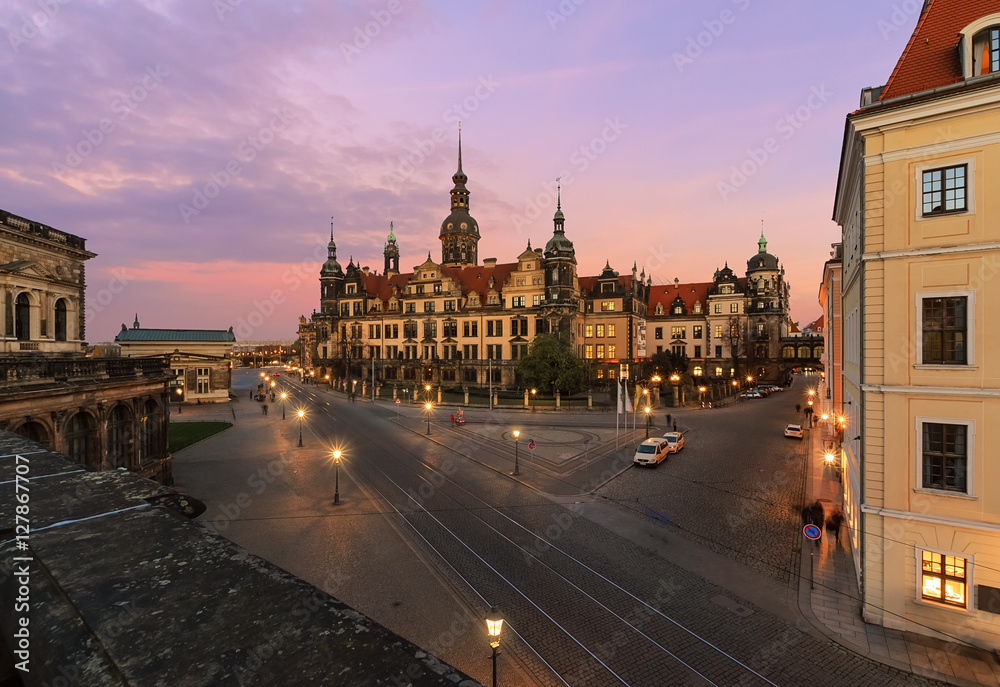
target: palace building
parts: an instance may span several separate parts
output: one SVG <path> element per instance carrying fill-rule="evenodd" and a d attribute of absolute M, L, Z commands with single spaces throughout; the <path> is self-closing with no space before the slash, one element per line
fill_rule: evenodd
<path fill-rule="evenodd" d="M 780 379 L 802 350 L 818 355 L 822 339 L 785 345 L 792 328 L 788 313 L 788 286 L 777 258 L 768 252 L 763 234 L 742 278 L 727 267 L 717 271 L 711 283 L 658 286 L 634 264 L 630 274 L 621 275 L 607 263 L 597 276 L 579 276 L 575 247 L 567 235 L 560 190 L 551 235 L 543 248 L 527 245 L 515 261 L 500 263 L 495 257 L 479 260 L 480 224 L 470 213 L 470 198 L 459 139 L 458 168 L 452 179 L 450 212 L 440 225 L 441 260 L 430 257 L 407 273 L 399 272 L 400 248 L 392 222 L 384 247 L 384 268 L 381 274 L 351 260 L 344 268 L 338 260 L 332 227 L 327 260 L 320 270 L 320 307 L 310 318 L 300 317 L 301 365 L 320 378 L 374 380 L 375 386 L 427 384 L 446 386 L 517 388 L 516 366 L 536 335 L 550 333 L 564 337 L 590 366 L 590 383 L 598 386 L 621 377 L 642 378 L 644 363 L 657 351 L 683 352 L 706 378 L 730 378 L 746 369 L 765 379 Z"/>

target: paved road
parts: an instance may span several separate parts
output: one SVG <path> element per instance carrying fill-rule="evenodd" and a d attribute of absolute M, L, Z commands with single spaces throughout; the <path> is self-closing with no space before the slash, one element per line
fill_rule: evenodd
<path fill-rule="evenodd" d="M 342 446 L 346 454 L 340 482 L 343 502 L 386 515 L 392 529 L 380 527 L 376 539 L 368 526 L 354 542 L 347 531 L 312 537 L 310 530 L 330 528 L 330 467 L 323 454 L 297 463 L 295 472 L 275 480 L 268 496 L 281 513 L 282 546 L 256 537 L 273 537 L 275 526 L 246 529 L 250 522 L 237 515 L 230 526 L 244 546 L 293 571 L 330 568 L 322 551 L 302 551 L 302 541 L 344 540 L 354 558 L 396 547 L 404 536 L 471 609 L 500 606 L 517 636 L 505 635 L 504 646 L 513 659 L 501 672 L 501 684 L 584 685 L 884 685 L 931 684 L 864 659 L 802 629 L 786 610 L 766 608 L 730 591 L 724 575 L 697 575 L 686 558 L 691 546 L 658 547 L 636 534 L 659 526 L 645 514 L 607 526 L 614 514 L 600 512 L 604 498 L 633 509 L 650 508 L 684 528 L 692 537 L 773 577 L 787 575 L 791 564 L 790 512 L 801 501 L 801 450 L 796 441 L 771 441 L 790 418 L 785 410 L 795 403 L 773 396 L 739 408 L 682 413 L 678 426 L 689 429 L 689 447 L 656 470 L 629 469 L 602 489 L 596 500 L 581 496 L 547 497 L 496 469 L 509 460 L 509 441 L 482 441 L 482 434 L 459 435 L 438 424 L 429 439 L 419 415 L 396 418 L 396 409 L 368 403 L 348 403 L 311 387 L 293 389 L 295 399 L 309 408 L 306 445 Z M 400 571 L 384 556 L 374 565 L 357 563 L 355 574 L 370 578 L 373 598 L 348 600 L 367 613 L 366 604 L 381 612 L 386 599 L 418 598 L 429 574 L 409 567 Z M 452 649 L 441 653 L 459 668 L 486 680 L 482 660 Z M 441 633 L 429 627 L 407 637 L 436 650 Z M 565 426 L 590 428 L 607 418 L 566 415 Z M 228 463 L 213 466 L 216 482 L 205 485 L 206 490 L 221 489 Z M 181 456 L 174 472 L 183 473 Z M 464 634 L 479 641 L 477 631 Z"/>

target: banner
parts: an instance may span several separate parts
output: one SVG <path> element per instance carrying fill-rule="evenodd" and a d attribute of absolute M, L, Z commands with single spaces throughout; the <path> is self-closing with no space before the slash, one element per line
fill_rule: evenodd
<path fill-rule="evenodd" d="M 621 388 L 621 382 L 616 382 L 617 394 L 617 414 L 623 414 L 623 408 Z"/>

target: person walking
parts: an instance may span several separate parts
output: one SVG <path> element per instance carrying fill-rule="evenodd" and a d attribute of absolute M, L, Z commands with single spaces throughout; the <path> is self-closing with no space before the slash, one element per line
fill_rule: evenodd
<path fill-rule="evenodd" d="M 268 415 L 268 404 L 264 403 L 262 407 L 263 415 L 266 416 Z"/>
<path fill-rule="evenodd" d="M 254 391 L 251 387 L 250 393 L 250 397 L 252 401 L 253 400 L 255 393 L 254 395 Z"/>
<path fill-rule="evenodd" d="M 673 432 L 676 432 L 677 430 L 677 424 L 675 419 L 672 424 L 672 428 Z"/>
<path fill-rule="evenodd" d="M 835 541 L 839 546 L 839 539 L 840 531 L 844 518 L 842 509 L 838 506 L 833 511 L 826 524 L 828 531 L 833 532 Z"/>
<path fill-rule="evenodd" d="M 816 525 L 817 527 L 822 528 L 825 518 L 824 509 L 822 503 L 817 499 L 810 507 L 810 513 L 812 524 Z M 815 545 L 818 549 L 820 545 L 821 538 L 815 540 Z M 819 532 L 823 532 L 821 528 Z"/>

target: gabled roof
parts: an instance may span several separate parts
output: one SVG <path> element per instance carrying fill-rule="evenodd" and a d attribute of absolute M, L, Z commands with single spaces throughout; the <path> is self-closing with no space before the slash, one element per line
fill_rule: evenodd
<path fill-rule="evenodd" d="M 597 291 L 598 285 L 602 278 L 599 276 L 592 276 L 588 277 L 578 277 L 578 283 L 582 294 L 592 293 L 599 296 Z M 632 274 L 626 275 L 618 275 L 617 280 L 620 286 L 627 291 L 631 290 L 632 284 Z"/>
<path fill-rule="evenodd" d="M 818 319 L 808 325 L 805 329 L 808 331 L 817 332 L 822 330 L 824 326 L 825 322 L 823 314 Z"/>
<path fill-rule="evenodd" d="M 174 329 L 134 329 L 124 329 L 115 337 L 115 341 L 124 342 L 152 341 L 191 342 L 236 342 L 235 336 L 232 330 L 196 330 Z"/>
<path fill-rule="evenodd" d="M 963 76 L 958 47 L 960 31 L 978 18 L 1000 11 L 1000 0 L 928 0 L 910 39 L 880 95 L 879 102 L 944 86 L 962 81 Z"/>
<path fill-rule="evenodd" d="M 692 315 L 696 300 L 702 304 L 702 314 L 708 314 L 708 303 L 707 299 L 709 290 L 714 286 L 714 282 L 701 282 L 701 283 L 656 285 L 650 286 L 648 316 L 655 316 L 657 305 L 662 304 L 664 315 L 670 315 L 671 307 L 675 299 L 679 296 L 684 303 L 687 314 Z"/>

